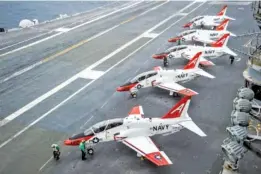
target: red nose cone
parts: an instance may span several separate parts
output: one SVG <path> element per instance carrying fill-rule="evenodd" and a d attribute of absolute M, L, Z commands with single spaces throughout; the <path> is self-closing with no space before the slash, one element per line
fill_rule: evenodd
<path fill-rule="evenodd" d="M 125 87 L 118 87 L 116 90 L 119 92 L 129 91 L 129 89 L 128 88 L 124 86 Z"/>
<path fill-rule="evenodd" d="M 182 38 L 180 37 L 173 37 L 175 38 L 171 38 L 167 41 L 170 42 L 176 42 Z"/>
<path fill-rule="evenodd" d="M 184 28 L 188 28 L 193 24 L 190 22 L 186 24 L 182 27 Z"/>
<path fill-rule="evenodd" d="M 85 136 L 83 137 L 75 138 L 71 138 L 64 140 L 64 145 L 69 146 L 78 146 L 84 139 L 86 141 L 92 138 L 94 136 Z"/>
<path fill-rule="evenodd" d="M 160 54 L 154 54 L 152 57 L 155 59 L 161 59 L 166 58 L 168 54 L 164 53 Z"/>
<path fill-rule="evenodd" d="M 118 92 L 123 92 L 128 91 L 132 90 L 130 89 L 132 88 L 138 83 L 128 83 L 126 84 L 121 86 L 116 89 Z"/>
<path fill-rule="evenodd" d="M 78 144 L 77 141 L 78 140 L 72 140 L 66 139 L 68 140 L 64 140 L 64 145 L 69 146 L 76 146 Z M 79 141 L 79 143 L 80 143 L 80 142 Z"/>

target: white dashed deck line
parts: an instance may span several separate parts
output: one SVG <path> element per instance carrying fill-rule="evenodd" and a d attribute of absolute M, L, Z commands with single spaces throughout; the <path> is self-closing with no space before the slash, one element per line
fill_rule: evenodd
<path fill-rule="evenodd" d="M 144 37 L 149 38 L 155 38 L 160 34 L 154 33 L 146 33 L 142 36 Z"/>
<path fill-rule="evenodd" d="M 177 15 L 181 16 L 185 16 L 189 14 L 187 13 L 178 13 Z"/>
<path fill-rule="evenodd" d="M 7 47 L 0 48 L 0 51 L 3 50 L 10 48 L 17 45 L 21 44 L 25 42 L 28 42 L 29 41 L 37 38 L 51 33 L 52 32 L 54 31 L 50 31 L 50 32 L 40 34 L 36 36 L 30 38 L 16 43 L 11 45 L 5 46 Z"/>
<path fill-rule="evenodd" d="M 71 30 L 70 28 L 65 28 L 61 27 L 63 28 L 59 28 L 53 31 L 60 32 L 67 32 Z"/>
<path fill-rule="evenodd" d="M 218 4 L 224 5 L 222 4 L 231 5 L 248 5 L 252 3 L 250 2 L 239 2 L 241 1 L 237 2 L 225 1 L 213 1 L 208 4 L 216 5 L 220 5 Z"/>
<path fill-rule="evenodd" d="M 93 79 L 97 79 L 103 75 L 104 73 L 103 71 L 89 70 L 88 69 L 83 71 L 79 74 L 79 78 L 90 79 L 95 80 Z"/>

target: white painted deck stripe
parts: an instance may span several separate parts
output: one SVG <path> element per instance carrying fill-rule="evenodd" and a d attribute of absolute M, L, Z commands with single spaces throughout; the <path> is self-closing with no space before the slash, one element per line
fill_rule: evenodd
<path fill-rule="evenodd" d="M 95 80 L 93 79 L 97 79 L 103 75 L 105 73 L 102 71 L 88 70 L 86 70 L 82 71 L 79 75 L 79 78 L 90 79 Z"/>
<path fill-rule="evenodd" d="M 176 15 L 184 16 L 188 15 L 188 13 L 180 13 Z"/>
<path fill-rule="evenodd" d="M 154 38 L 158 36 L 158 34 L 156 33 L 146 33 L 142 36 L 145 37 L 150 38 Z"/>
<path fill-rule="evenodd" d="M 5 46 L 7 47 L 0 48 L 0 51 L 6 49 L 7 49 L 11 47 L 15 46 L 22 43 L 29 41 L 42 36 L 45 35 L 46 35 L 53 32 L 54 31 L 50 31 L 50 32 L 43 33 L 38 35 L 34 37 L 32 37 L 28 39 L 21 41 L 11 45 Z"/>
<path fill-rule="evenodd" d="M 60 32 L 67 32 L 71 30 L 70 28 L 66 28 L 63 27 L 56 29 L 53 31 Z"/>
<path fill-rule="evenodd" d="M 248 5 L 252 3 L 250 2 L 239 2 L 241 1 L 237 2 L 225 1 L 213 1 L 208 4 L 218 5 L 220 4 L 235 5 Z"/>

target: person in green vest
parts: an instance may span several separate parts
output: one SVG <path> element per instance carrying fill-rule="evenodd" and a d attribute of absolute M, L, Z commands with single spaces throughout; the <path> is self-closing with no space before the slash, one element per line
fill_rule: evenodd
<path fill-rule="evenodd" d="M 82 156 L 82 160 L 86 160 L 86 151 L 85 142 L 87 141 L 84 140 L 83 139 L 79 145 L 80 151 L 81 149 Z"/>
<path fill-rule="evenodd" d="M 178 45 L 181 45 L 181 39 L 178 39 Z"/>
<path fill-rule="evenodd" d="M 52 144 L 52 146 L 51 146 L 53 151 L 53 155 L 54 159 L 59 160 L 60 158 L 60 147 L 56 144 Z"/>

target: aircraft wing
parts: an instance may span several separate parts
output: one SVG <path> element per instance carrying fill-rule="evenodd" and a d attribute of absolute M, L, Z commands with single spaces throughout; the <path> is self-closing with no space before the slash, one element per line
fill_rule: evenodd
<path fill-rule="evenodd" d="M 193 96 L 198 94 L 198 93 L 188 88 L 186 88 L 176 83 L 171 82 L 173 83 L 162 82 L 164 83 L 159 83 L 154 85 L 160 88 L 174 92 L 187 96 Z"/>
<path fill-rule="evenodd" d="M 149 160 L 153 163 L 159 166 L 171 165 L 172 163 L 171 161 L 168 157 L 164 152 L 159 150 L 151 139 L 152 138 L 148 137 L 140 136 L 141 137 L 137 137 L 127 138 L 122 141 L 122 143 L 129 147 Z"/>
<path fill-rule="evenodd" d="M 128 114 L 130 116 L 134 116 L 143 117 L 144 114 L 142 106 L 135 106 L 135 108 L 134 106 Z"/>
<path fill-rule="evenodd" d="M 199 63 L 204 66 L 211 66 L 215 65 L 213 62 L 208 60 L 201 56 L 200 61 Z M 190 53 L 187 53 L 189 52 L 181 54 L 182 57 L 189 60 L 193 58 L 197 52 L 192 51 L 194 52 Z"/>

